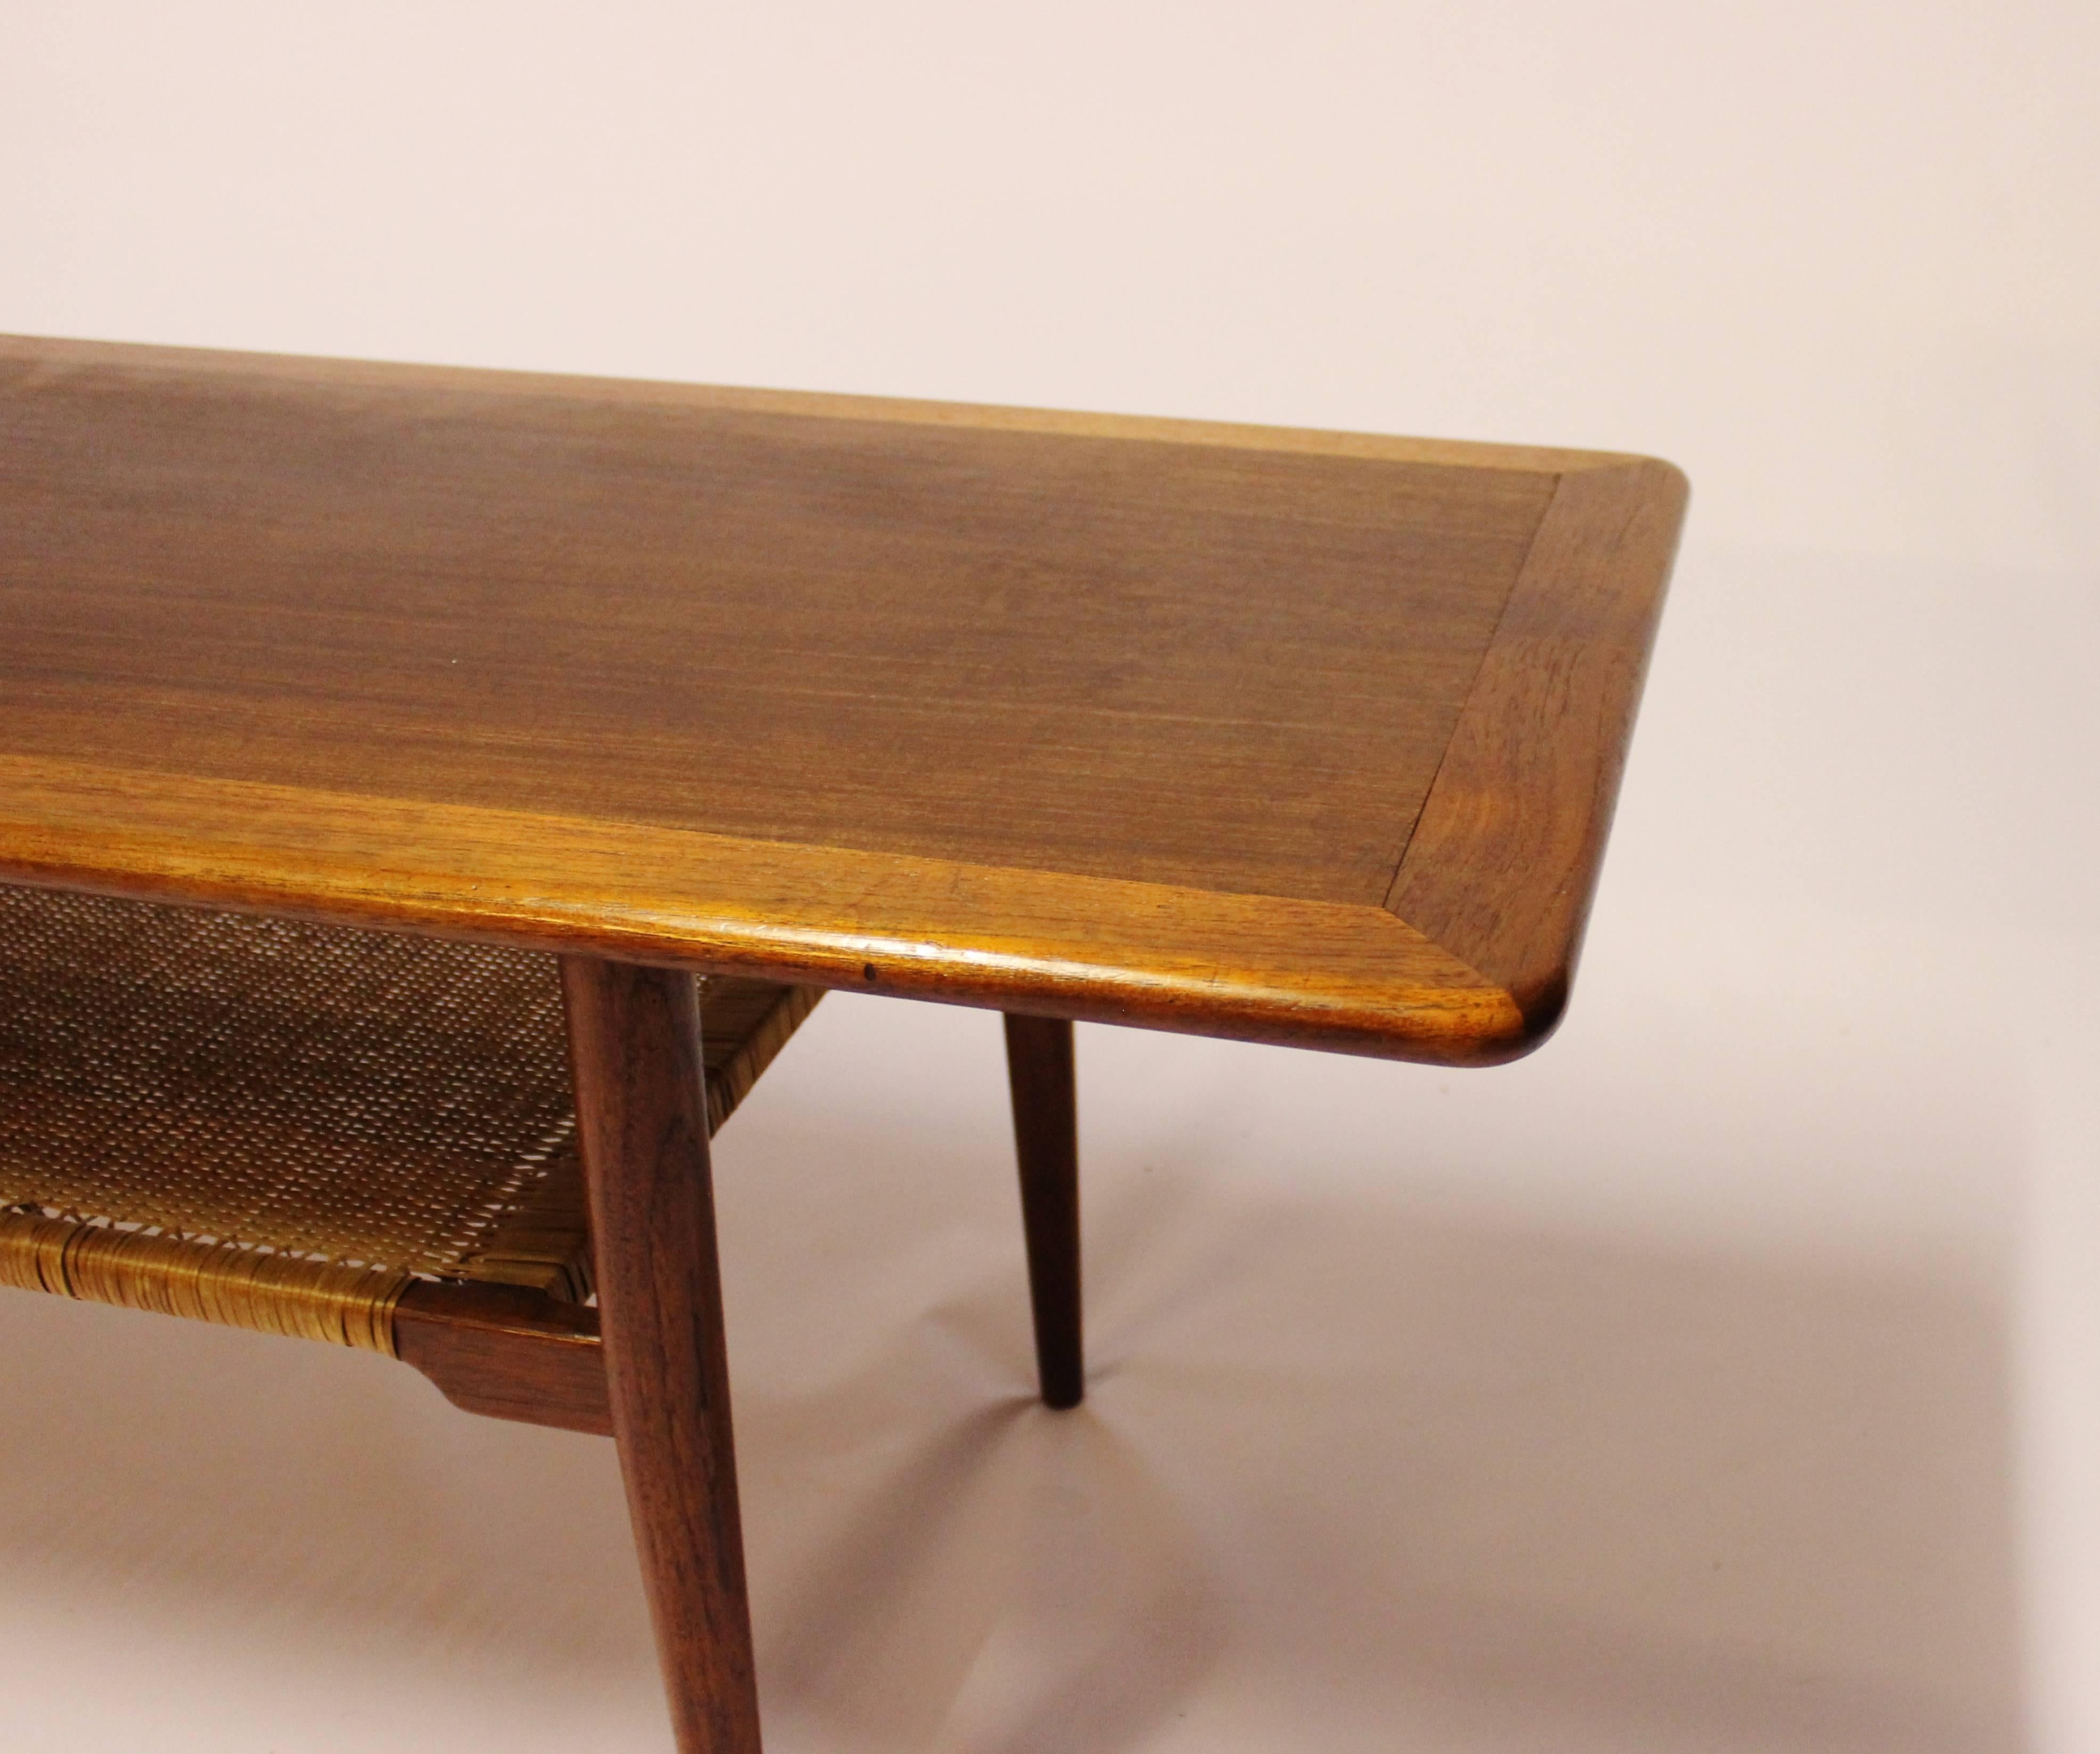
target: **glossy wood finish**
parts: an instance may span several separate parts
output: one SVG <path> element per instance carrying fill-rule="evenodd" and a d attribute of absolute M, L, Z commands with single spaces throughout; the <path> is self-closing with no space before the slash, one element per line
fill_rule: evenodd
<path fill-rule="evenodd" d="M 190 899 L 728 972 L 1440 1061 L 1503 1058 L 1535 1040 L 1573 954 L 1639 665 L 1582 656 L 1598 593 L 1631 607 L 1598 625 L 1615 652 L 1652 621 L 1683 501 L 1665 467 L 1604 455 L 21 340 L 0 343 L 0 877 Z"/>
<path fill-rule="evenodd" d="M 589 1191 L 611 1412 L 677 1739 L 681 1754 L 758 1754 L 759 1723 L 737 1487 L 712 1188 L 697 992 L 690 975 L 571 956 L 562 963 L 581 1150 Z"/>
<path fill-rule="evenodd" d="M 0 874 L 12 881 L 161 897 L 717 971 L 970 1004 L 1432 1060 L 1478 1060 L 1521 1047 L 1524 1019 L 1504 991 L 1388 912 L 984 868 L 558 818 L 166 776 L 0 754 Z"/>
<path fill-rule="evenodd" d="M 7 672 L 27 700 L 11 747 L 130 767 L 614 820 L 769 840 L 1376 906 L 1552 487 L 1550 476 L 1218 448 L 790 414 L 717 404 L 608 405 L 587 387 L 520 395 L 409 373 L 377 395 L 313 369 L 204 375 L 125 357 L 25 386 L 8 399 L 7 468 L 28 501 L 6 557 L 15 617 Z M 296 712 L 255 714 L 255 702 L 290 698 Z"/>
<path fill-rule="evenodd" d="M 424 1373 L 454 1405 L 479 1414 L 604 1436 L 613 1433 L 598 1311 L 519 1288 L 423 1282 L 409 1288 L 395 1307 L 393 1332 L 396 1355 Z"/>
<path fill-rule="evenodd" d="M 1008 1014 L 1004 1025 L 1040 1393 L 1046 1404 L 1059 1410 L 1076 1407 L 1085 1394 L 1075 1073 L 1072 1024 L 1065 1020 Z"/>

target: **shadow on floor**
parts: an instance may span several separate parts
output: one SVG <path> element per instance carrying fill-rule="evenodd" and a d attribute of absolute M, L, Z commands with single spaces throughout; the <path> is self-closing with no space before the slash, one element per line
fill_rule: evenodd
<path fill-rule="evenodd" d="M 770 1454 L 813 1443 L 876 1485 L 843 1500 L 810 1476 L 765 1495 L 768 1527 L 818 1529 L 775 1581 L 763 1618 L 775 1712 L 812 1726 L 811 1745 L 1045 1751 L 1167 1746 L 1184 1716 L 1205 1745 L 1432 1747 L 2014 1751 L 2023 1744 L 2005 1321 L 1989 1299 L 1950 1279 L 1777 1257 L 1670 1251 L 1401 1209 L 1242 1195 L 1159 1176 L 1123 1183 L 1092 1217 L 1093 1387 L 1087 1408 L 1069 1416 L 982 1396 L 986 1382 L 1023 1381 L 1027 1346 L 1018 1281 L 1009 1268 L 895 1335 L 882 1358 L 814 1394 L 757 1403 L 746 1429 Z"/>

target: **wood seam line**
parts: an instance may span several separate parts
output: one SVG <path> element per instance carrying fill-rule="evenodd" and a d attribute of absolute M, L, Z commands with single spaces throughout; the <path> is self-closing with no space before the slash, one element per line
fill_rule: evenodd
<path fill-rule="evenodd" d="M 1401 868 L 1462 724 L 1467 703 L 1471 700 L 1507 619 L 1519 585 L 1532 561 L 1568 471 L 1561 471 L 1555 475 L 1553 488 L 1547 496 L 1527 544 L 1524 557 L 1510 578 L 1488 640 L 1483 645 L 1467 690 L 1459 697 L 1446 742 L 1438 757 L 1436 766 L 1423 792 L 1393 862 L 1379 906 L 1410 926 L 1391 905 L 1399 884 Z M 1464 964 L 1466 959 L 1454 956 L 1454 959 Z"/>
<path fill-rule="evenodd" d="M 1481 661 L 1482 669 L 1496 649 L 1497 642 L 1532 559 L 1551 519 L 1569 475 L 1607 474 L 1622 469 L 1630 474 L 1639 472 L 1640 459 L 1625 459 L 1566 471 L 1556 475 L 1553 493 L 1550 495 L 1527 549 L 1524 563 L 1517 571 L 1498 617 L 1495 631 L 1483 652 Z M 1427 813 L 1465 717 L 1466 707 L 1472 697 L 1470 689 L 1454 725 L 1452 737 L 1445 748 L 1410 833 L 1408 846 L 1404 846 L 1388 886 L 1383 907 L 1396 918 L 1401 920 L 1462 964 L 1467 961 L 1414 922 L 1408 920 L 1392 905 L 1394 895 L 1399 887 L 1409 849 L 1419 827 L 1422 816 Z M 1501 983 L 1481 975 L 1488 985 L 1499 987 Z M 1477 688 L 1479 673 L 1476 669 L 1474 687 Z"/>

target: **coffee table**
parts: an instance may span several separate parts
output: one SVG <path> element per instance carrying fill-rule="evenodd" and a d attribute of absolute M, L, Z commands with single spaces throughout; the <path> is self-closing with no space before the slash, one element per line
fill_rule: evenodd
<path fill-rule="evenodd" d="M 602 1340 L 586 1348 L 620 1450 L 681 1748 L 751 1750 L 758 1740 L 715 1254 L 695 975 L 940 1000 L 1008 1014 L 1044 1383 L 1061 1359 L 1078 1390 L 1076 1186 L 1070 1183 L 1070 1021 L 1086 1019 L 1462 1066 L 1507 1061 L 1539 1043 L 1562 1014 L 1685 498 L 1669 465 L 1619 454 L 16 338 L 0 342 L 0 881 L 553 953 L 560 960 Z M 485 1350 L 527 1399 L 557 1338 L 493 1321 Z"/>

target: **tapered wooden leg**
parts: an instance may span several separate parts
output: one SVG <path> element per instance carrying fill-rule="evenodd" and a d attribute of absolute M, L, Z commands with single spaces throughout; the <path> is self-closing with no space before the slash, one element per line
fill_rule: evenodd
<path fill-rule="evenodd" d="M 587 1181 L 611 1416 L 680 1754 L 758 1754 L 761 1741 L 734 1455 L 695 984 L 690 976 L 582 957 L 566 957 L 562 962 L 581 1151 Z"/>
<path fill-rule="evenodd" d="M 1061 1409 L 1078 1406 L 1084 1392 L 1075 1080 L 1072 1025 L 1069 1021 L 1008 1014 L 1004 1020 L 1040 1389 L 1046 1404 Z"/>

